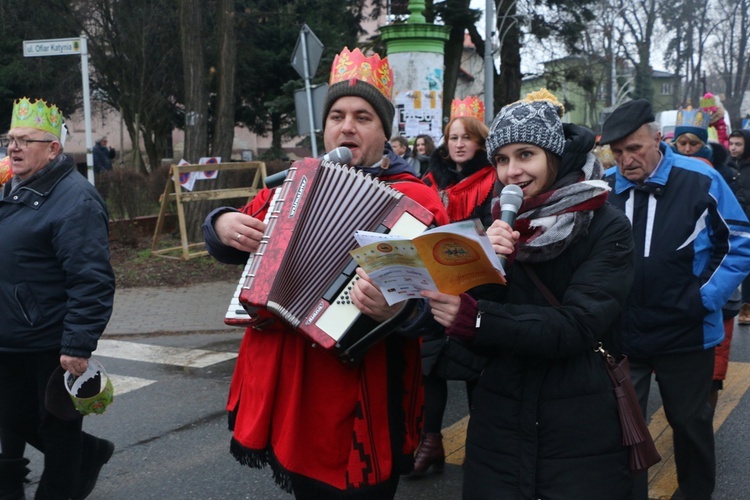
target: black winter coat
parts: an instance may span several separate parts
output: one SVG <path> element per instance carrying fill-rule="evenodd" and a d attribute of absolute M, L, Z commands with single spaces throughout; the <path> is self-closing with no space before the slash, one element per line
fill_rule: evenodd
<path fill-rule="evenodd" d="M 511 264 L 507 272 L 507 287 L 485 287 L 477 294 L 481 323 L 472 345 L 479 352 L 491 356 L 474 393 L 464 469 L 464 499 L 612 499 L 629 497 L 631 482 L 616 404 L 602 358 L 591 349 L 599 340 L 612 350 L 612 338 L 619 326 L 621 313 L 633 278 L 633 242 L 629 221 L 619 210 L 606 204 L 596 212 L 586 235 L 573 242 L 557 259 L 532 265 L 540 279 L 562 303 L 562 307 L 552 307 L 518 263 Z"/>
<path fill-rule="evenodd" d="M 750 218 L 750 208 L 745 190 L 741 180 L 739 171 L 733 166 L 729 164 L 729 152 L 725 147 L 717 143 L 711 143 L 712 155 L 711 162 L 715 169 L 720 173 L 722 177 L 729 186 L 748 217 Z"/>
<path fill-rule="evenodd" d="M 750 131 L 746 130 L 742 130 L 739 132 L 743 135 L 745 147 L 743 152 L 739 159 L 730 158 L 727 163 L 732 168 L 738 171 L 740 175 L 739 179 L 744 193 L 749 193 L 744 196 L 750 199 Z M 749 202 L 750 200 L 745 200 Z"/>
<path fill-rule="evenodd" d="M 0 322 L 0 352 L 33 352 L 57 350 L 62 354 L 88 358 L 95 349 L 111 315 L 114 297 L 115 279 L 110 263 L 107 208 L 95 189 L 76 169 L 71 157 L 60 155 L 53 162 L 50 170 L 11 193 L 11 182 L 7 183 L 0 198 L 0 252 L 3 256 L 3 264 L 0 268 Z"/>

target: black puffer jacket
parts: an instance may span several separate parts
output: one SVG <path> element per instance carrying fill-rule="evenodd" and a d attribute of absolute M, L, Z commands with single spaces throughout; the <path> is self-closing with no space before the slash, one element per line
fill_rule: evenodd
<path fill-rule="evenodd" d="M 739 172 L 740 176 L 739 180 L 745 193 L 750 193 L 750 130 L 740 130 L 740 132 L 743 136 L 744 140 L 744 150 L 739 159 L 732 158 L 727 162 L 729 166 L 735 169 Z"/>
<path fill-rule="evenodd" d="M 729 161 L 729 152 L 724 146 L 718 143 L 711 143 L 710 146 L 712 150 L 712 157 L 711 161 L 713 166 L 722 176 L 731 189 L 746 214 L 750 219 L 750 204 L 746 193 L 746 189 L 750 189 L 743 186 L 742 180 L 739 172 Z M 747 175 L 750 176 L 750 169 L 748 169 Z"/>
<path fill-rule="evenodd" d="M 551 261 L 531 264 L 541 280 L 562 303 L 562 307 L 552 307 L 518 261 L 507 269 L 507 286 L 478 288 L 471 293 L 477 298 L 482 319 L 471 347 L 491 358 L 473 394 L 473 405 L 467 439 L 464 472 L 464 499 L 622 499 L 631 497 L 632 480 L 627 465 L 628 451 L 621 444 L 622 436 L 617 406 L 602 358 L 591 347 L 601 340 L 612 351 L 622 311 L 633 277 L 633 242 L 630 224 L 622 212 L 607 204 L 596 211 L 587 231 Z"/>
<path fill-rule="evenodd" d="M 539 277 L 563 304 L 562 308 L 552 308 L 517 262 L 508 269 L 507 287 L 498 287 L 493 295 L 485 295 L 490 301 L 480 300 L 481 324 L 472 347 L 492 356 L 473 395 L 474 404 L 467 439 L 467 460 L 465 464 L 464 498 L 477 499 L 518 498 L 530 499 L 627 498 L 630 485 L 626 450 L 621 445 L 621 430 L 614 397 L 602 360 L 591 348 L 596 341 L 603 340 L 610 346 L 632 278 L 632 237 L 629 223 L 623 214 L 608 204 L 598 210 L 589 228 L 589 235 L 574 243 L 555 261 L 533 265 Z"/>
<path fill-rule="evenodd" d="M 78 173 L 72 160 L 63 154 L 53 160 L 51 170 L 11 193 L 11 182 L 7 183 L 0 198 L 0 251 L 4 262 L 0 269 L 0 297 L 2 326 L 0 330 L 0 352 L 33 352 L 58 349 L 61 354 L 88 358 L 95 349 L 111 315 L 114 297 L 115 281 L 110 262 L 108 235 L 108 217 L 106 207 L 96 190 Z"/>

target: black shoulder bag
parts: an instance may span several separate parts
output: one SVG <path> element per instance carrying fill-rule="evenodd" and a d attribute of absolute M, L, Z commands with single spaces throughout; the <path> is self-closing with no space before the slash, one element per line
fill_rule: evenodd
<path fill-rule="evenodd" d="M 602 356 L 615 394 L 622 431 L 622 444 L 629 448 L 629 469 L 634 473 L 644 471 L 661 460 L 647 425 L 632 383 L 627 356 L 623 355 L 617 360 L 606 351 L 600 342 L 592 349 Z M 531 267 L 525 264 L 521 264 L 527 274 L 542 294 L 552 306 L 558 307 L 562 305 Z"/>

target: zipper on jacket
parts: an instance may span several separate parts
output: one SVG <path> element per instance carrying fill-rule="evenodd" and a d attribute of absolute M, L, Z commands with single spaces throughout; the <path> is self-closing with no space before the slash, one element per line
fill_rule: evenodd
<path fill-rule="evenodd" d="M 475 324 L 475 328 L 479 328 L 481 323 L 481 317 L 483 313 L 481 310 L 477 312 L 476 320 Z"/>
<path fill-rule="evenodd" d="M 22 302 L 19 297 L 17 291 L 14 291 L 15 299 L 22 313 L 24 318 L 30 326 L 34 326 L 34 322 L 31 320 L 24 307 Z"/>

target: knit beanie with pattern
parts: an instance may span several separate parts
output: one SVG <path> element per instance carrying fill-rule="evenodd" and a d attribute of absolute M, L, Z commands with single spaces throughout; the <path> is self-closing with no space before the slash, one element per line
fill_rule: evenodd
<path fill-rule="evenodd" d="M 382 122 L 386 141 L 391 137 L 392 127 L 395 114 L 395 110 L 393 104 L 376 88 L 372 85 L 361 80 L 353 80 L 341 81 L 330 86 L 325 98 L 323 110 L 323 127 L 325 130 L 325 123 L 328 115 L 334 102 L 342 97 L 349 96 L 356 96 L 364 99 L 372 106 Z"/>
<path fill-rule="evenodd" d="M 687 125 L 677 125 L 674 131 L 674 135 L 673 142 L 676 142 L 679 137 L 684 134 L 689 133 L 694 135 L 703 142 L 704 145 L 708 143 L 708 132 L 707 128 L 700 127 Z"/>
<path fill-rule="evenodd" d="M 506 145 L 516 143 L 526 143 L 536 145 L 561 157 L 564 149 L 565 139 L 561 117 L 564 113 L 564 109 L 555 96 L 544 89 L 528 94 L 526 98 L 503 107 L 492 122 L 486 144 L 486 148 L 489 161 L 494 165 L 494 156 L 499 149 Z"/>

